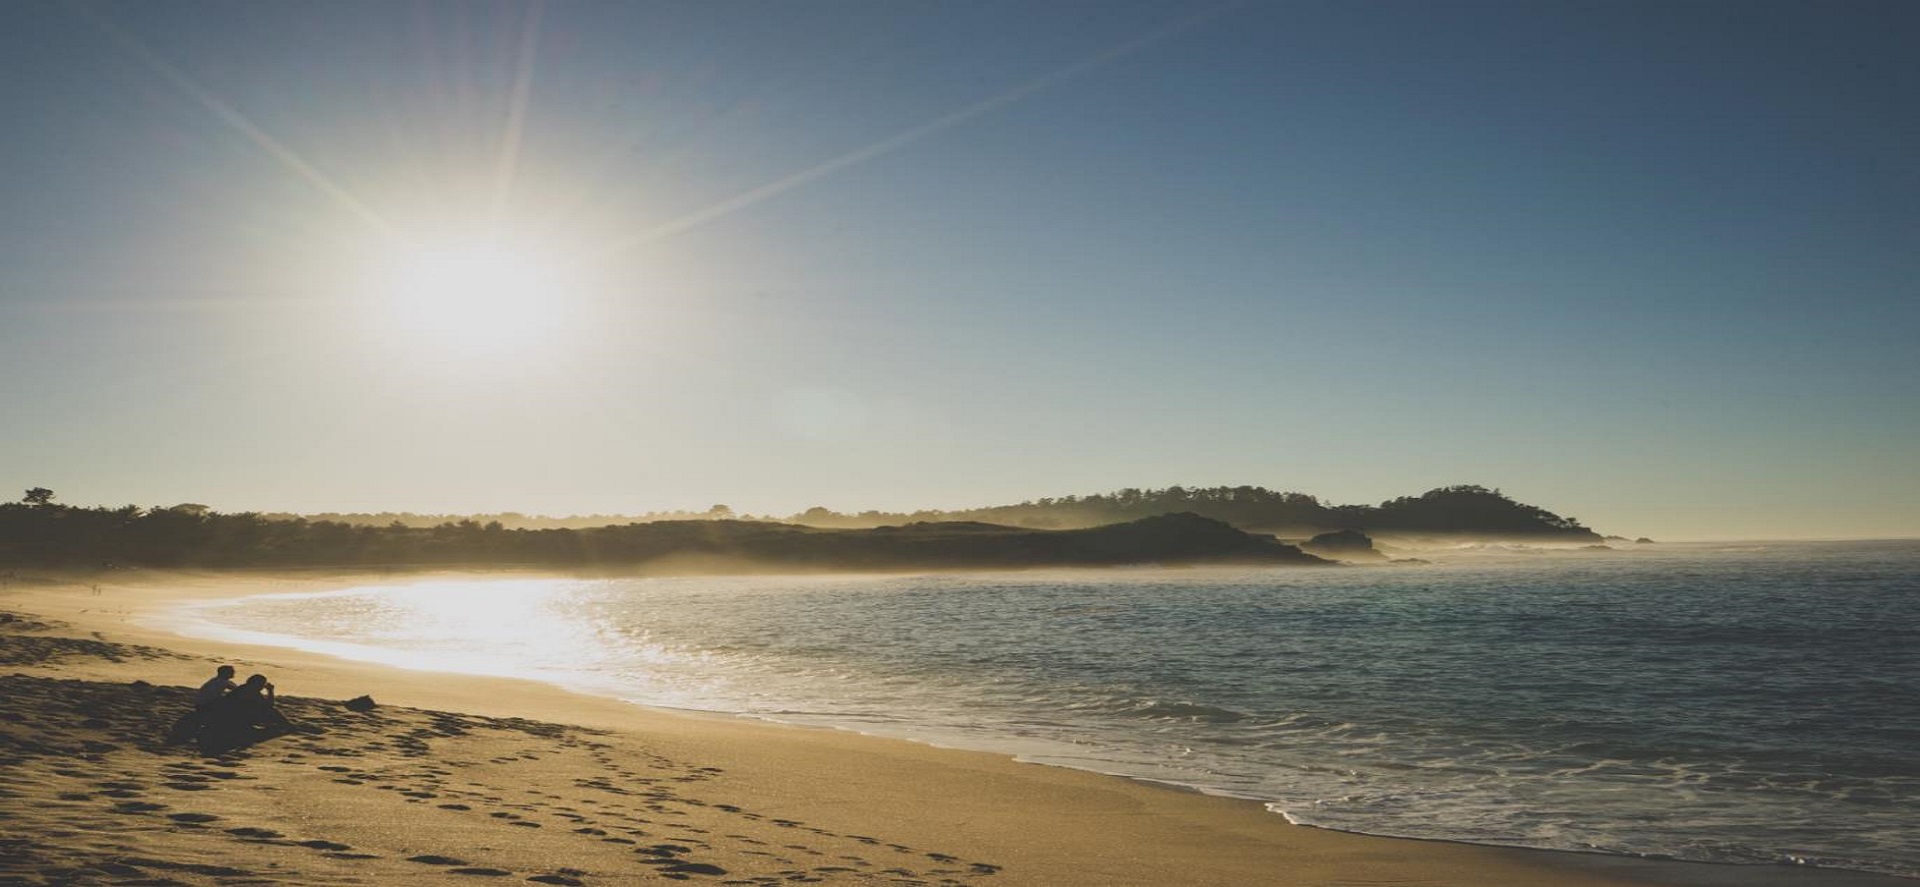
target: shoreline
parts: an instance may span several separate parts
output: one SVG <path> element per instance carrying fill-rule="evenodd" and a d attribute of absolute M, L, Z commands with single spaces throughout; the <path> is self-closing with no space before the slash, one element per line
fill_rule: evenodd
<path fill-rule="evenodd" d="M 0 608 L 68 622 L 68 634 L 118 645 L 165 650 L 177 658 L 134 662 L 65 658 L 29 666 L 28 675 L 124 684 L 138 677 L 157 685 L 192 685 L 219 659 L 267 672 L 289 697 L 311 706 L 370 693 L 385 713 L 401 706 L 494 719 L 529 719 L 611 734 L 635 754 L 684 763 L 681 777 L 699 782 L 680 815 L 724 819 L 732 841 L 709 838 L 689 876 L 711 881 L 758 870 L 792 879 L 793 870 L 769 869 L 745 822 L 807 823 L 807 850 L 869 863 L 807 867 L 807 877 L 840 883 L 1116 884 L 1319 883 L 1361 879 L 1431 884 L 1695 885 L 1900 885 L 1920 882 L 1840 870 L 1720 865 L 1362 835 L 1292 824 L 1263 804 L 1181 786 L 829 728 L 714 713 L 653 708 L 526 679 L 425 671 L 340 659 L 292 648 L 255 646 L 183 635 L 139 622 L 187 601 L 331 590 L 376 582 L 551 576 L 550 572 L 439 573 L 107 574 L 0 590 Z M 579 860 L 578 874 L 551 876 L 596 885 L 674 876 L 616 855 L 569 849 L 500 848 L 499 822 L 468 817 L 424 828 L 461 853 L 428 854 L 455 858 L 482 847 L 534 861 L 515 870 L 567 868 L 559 860 Z M 944 847 L 913 857 L 933 869 L 902 868 L 890 874 L 865 852 L 868 836 L 890 847 Z M 372 859 L 307 862 L 308 868 L 344 866 L 418 880 L 421 863 L 390 861 L 396 849 Z M 533 785 L 597 784 L 572 770 L 544 774 L 537 772 L 498 778 L 528 792 Z M 331 809 L 356 789 L 329 783 L 302 787 L 313 809 Z M 317 748 L 346 739 L 358 722 L 323 708 L 330 720 Z M 271 740 L 254 747 L 256 759 L 280 751 Z M 281 806 L 279 816 L 298 815 L 298 807 Z"/>

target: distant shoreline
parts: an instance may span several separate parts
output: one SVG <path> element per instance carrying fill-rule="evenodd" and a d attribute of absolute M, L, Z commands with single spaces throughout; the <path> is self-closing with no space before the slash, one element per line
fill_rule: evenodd
<path fill-rule="evenodd" d="M 222 513 L 191 503 L 154 509 L 77 507 L 56 503 L 52 489 L 32 488 L 21 503 L 0 503 L 0 565 L 67 566 L 114 564 L 166 568 L 254 566 L 279 568 L 510 564 L 562 569 L 614 567 L 700 571 L 925 570 L 1214 563 L 1315 564 L 1323 560 L 1281 540 L 1331 533 L 1594 544 L 1603 538 L 1577 522 L 1477 486 L 1447 487 L 1373 506 L 1329 506 L 1310 496 L 1251 487 L 1120 491 L 1110 496 L 1074 497 L 971 511 L 844 515 L 813 508 L 792 520 L 740 519 L 722 505 L 701 516 L 576 526 L 508 526 L 500 520 L 452 519 L 421 525 L 418 515 L 397 516 L 382 525 L 374 515 L 338 515 L 342 520 Z"/>

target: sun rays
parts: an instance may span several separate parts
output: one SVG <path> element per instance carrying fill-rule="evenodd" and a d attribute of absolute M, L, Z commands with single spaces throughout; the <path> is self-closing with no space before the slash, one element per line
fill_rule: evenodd
<path fill-rule="evenodd" d="M 666 220 L 643 223 L 621 231 L 610 228 L 591 255 L 608 256 L 683 233 L 908 146 L 1086 74 L 1221 17 L 1244 4 L 1230 1 L 1177 19 L 1158 28 L 1053 69 L 914 126 Z M 130 55 L 142 62 L 283 166 L 350 211 L 384 240 L 401 243 L 421 239 L 421 232 L 409 231 L 375 208 L 376 202 L 340 183 L 299 152 L 191 78 L 127 31 L 97 12 L 80 7 L 84 15 Z M 545 2 L 532 0 L 520 17 L 513 52 L 511 88 L 503 98 L 502 122 L 487 199 L 487 226 L 507 222 L 516 185 L 532 96 Z M 438 236 L 426 231 L 426 240 Z"/>

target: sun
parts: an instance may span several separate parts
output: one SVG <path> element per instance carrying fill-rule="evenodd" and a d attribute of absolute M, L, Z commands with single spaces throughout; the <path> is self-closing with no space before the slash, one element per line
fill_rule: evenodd
<path fill-rule="evenodd" d="M 384 321 L 411 346 L 494 353 L 524 350 L 550 338 L 569 322 L 576 298 L 574 277 L 567 263 L 549 251 L 530 244 L 492 237 L 449 241 L 394 251 L 383 264 L 375 295 Z"/>

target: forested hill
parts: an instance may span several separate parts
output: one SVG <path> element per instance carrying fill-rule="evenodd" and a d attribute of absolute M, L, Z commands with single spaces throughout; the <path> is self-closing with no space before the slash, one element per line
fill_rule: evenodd
<path fill-rule="evenodd" d="M 634 571 L 646 573 L 975 570 L 1094 566 L 1219 564 L 1322 565 L 1328 562 L 1265 535 L 1249 534 L 1221 522 L 1191 514 L 1172 514 L 1090 529 L 1044 530 L 965 522 L 925 523 L 870 529 L 821 528 L 775 522 L 727 520 L 660 521 L 583 529 L 524 530 L 465 521 L 428 528 L 357 526 L 326 521 L 270 520 L 254 514 L 224 515 L 195 506 L 148 510 L 68 507 L 45 502 L 0 504 L 0 565 L 56 567 L 398 567 L 497 566 Z"/>
<path fill-rule="evenodd" d="M 1310 495 L 1251 486 L 1196 488 L 1176 486 L 1155 490 L 1125 489 L 1113 493 L 1040 499 L 1017 504 L 958 511 L 923 511 L 904 514 L 868 511 L 850 515 L 815 507 L 790 520 L 816 526 L 862 527 L 920 521 L 971 521 L 1040 528 L 1069 528 L 1095 526 L 1169 513 L 1193 513 L 1226 522 L 1242 529 L 1291 537 L 1303 537 L 1330 530 L 1353 529 L 1374 533 L 1598 543 L 1601 537 L 1574 519 L 1515 501 L 1496 490 L 1472 485 L 1437 488 L 1417 496 L 1400 497 L 1377 505 L 1332 505 Z"/>
<path fill-rule="evenodd" d="M 1495 490 L 1463 485 L 1368 506 L 1332 506 L 1306 495 L 1250 487 L 1139 491 L 1031 502 L 972 511 L 842 515 L 816 508 L 788 520 L 743 520 L 720 516 L 719 507 L 703 519 L 638 522 L 582 528 L 516 529 L 498 521 L 450 520 L 429 527 L 217 513 L 204 506 L 89 508 L 55 504 L 50 490 L 35 487 L 22 502 L 0 504 L 0 565 L 295 566 L 494 564 L 624 566 L 733 559 L 749 566 L 821 569 L 955 569 L 1050 565 L 1200 562 L 1225 558 L 1277 562 L 1309 557 L 1273 538 L 1303 538 L 1326 530 L 1353 529 L 1372 534 L 1575 542 L 1598 541 L 1599 537 L 1575 521 L 1509 499 Z"/>
<path fill-rule="evenodd" d="M 271 521 L 296 519 L 361 526 L 427 528 L 466 521 L 482 525 L 497 523 L 504 529 L 579 529 L 639 522 L 742 519 L 839 528 L 867 528 L 923 522 L 970 521 L 1039 529 L 1065 529 L 1094 527 L 1172 513 L 1195 513 L 1251 531 L 1303 538 L 1325 531 L 1353 529 L 1376 533 L 1484 538 L 1511 538 L 1569 542 L 1597 542 L 1601 538 L 1574 519 L 1514 501 L 1496 489 L 1469 485 L 1446 487 L 1373 505 L 1333 505 L 1305 493 L 1275 491 L 1256 486 L 1132 489 L 1082 496 L 1072 495 L 976 509 L 841 513 L 819 506 L 791 515 L 741 515 L 722 503 L 703 511 L 669 511 L 627 515 L 544 517 L 509 512 L 469 515 L 394 513 L 262 514 Z"/>

